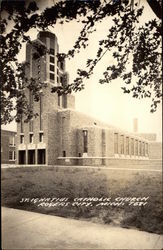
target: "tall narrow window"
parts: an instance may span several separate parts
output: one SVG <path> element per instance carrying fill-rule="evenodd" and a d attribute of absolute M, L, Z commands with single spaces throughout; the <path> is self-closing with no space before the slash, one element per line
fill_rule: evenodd
<path fill-rule="evenodd" d="M 12 151 L 9 151 L 9 161 L 15 161 L 16 158 L 16 154 L 14 150 L 10 150 Z"/>
<path fill-rule="evenodd" d="M 145 155 L 148 156 L 148 143 L 145 143 Z"/>
<path fill-rule="evenodd" d="M 31 91 L 29 91 L 29 103 L 31 110 L 33 107 L 33 92 Z M 29 132 L 33 132 L 33 120 L 30 120 L 29 123 Z"/>
<path fill-rule="evenodd" d="M 142 154 L 142 145 L 140 140 L 139 142 L 139 156 L 143 155 Z"/>
<path fill-rule="evenodd" d="M 124 135 L 121 135 L 120 140 L 120 153 L 123 154 L 124 154 Z"/>
<path fill-rule="evenodd" d="M 44 95 L 40 94 L 40 128 L 41 132 L 43 129 L 43 121 L 42 117 L 43 109 L 43 96 Z"/>
<path fill-rule="evenodd" d="M 9 151 L 9 160 L 13 160 L 13 151 Z"/>
<path fill-rule="evenodd" d="M 115 133 L 114 136 L 114 153 L 117 154 L 118 154 L 118 133 Z"/>
<path fill-rule="evenodd" d="M 87 130 L 83 130 L 83 135 L 84 149 L 84 153 L 88 153 L 88 131 Z"/>
<path fill-rule="evenodd" d="M 134 140 L 135 139 L 131 138 L 131 155 L 134 155 Z"/>
<path fill-rule="evenodd" d="M 145 156 L 145 144 L 146 143 L 142 142 L 142 156 Z"/>
<path fill-rule="evenodd" d="M 22 115 L 21 117 L 20 126 L 21 128 L 20 129 L 22 134 L 24 132 L 23 119 Z"/>
<path fill-rule="evenodd" d="M 17 145 L 15 143 L 15 136 L 13 136 L 13 146 Z"/>
<path fill-rule="evenodd" d="M 138 156 L 138 140 L 135 140 L 135 155 Z"/>
<path fill-rule="evenodd" d="M 16 160 L 16 151 L 13 151 L 14 156 L 14 160 Z"/>
<path fill-rule="evenodd" d="M 129 155 L 129 137 L 126 137 L 126 155 Z"/>

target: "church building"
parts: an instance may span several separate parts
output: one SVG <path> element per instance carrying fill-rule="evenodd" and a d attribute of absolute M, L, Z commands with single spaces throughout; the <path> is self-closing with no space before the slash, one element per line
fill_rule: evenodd
<path fill-rule="evenodd" d="M 18 125 L 17 138 L 17 164 L 24 165 L 73 165 L 100 166 L 123 162 L 132 164 L 143 163 L 148 163 L 152 159 L 161 159 L 161 145 L 157 143 L 155 134 L 138 134 L 136 130 L 130 133 L 108 125 L 75 110 L 75 97 L 71 94 L 59 96 L 57 93 L 51 93 L 51 86 L 60 86 L 63 84 L 68 84 L 68 74 L 66 71 L 65 61 L 60 62 L 56 56 L 59 51 L 59 47 L 56 35 L 48 31 L 41 31 L 38 35 L 36 40 L 26 46 L 26 61 L 29 65 L 26 71 L 27 77 L 32 77 L 46 83 L 47 85 L 40 94 L 40 98 L 39 102 L 35 102 L 33 98 L 32 91 L 26 90 L 29 103 L 39 115 L 28 123 L 26 123 L 22 120 Z M 34 59 L 33 54 L 35 51 L 34 43 L 44 44 L 49 52 L 40 58 Z"/>

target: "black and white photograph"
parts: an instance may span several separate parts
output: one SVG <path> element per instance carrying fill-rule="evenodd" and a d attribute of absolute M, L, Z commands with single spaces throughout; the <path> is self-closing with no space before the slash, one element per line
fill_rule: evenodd
<path fill-rule="evenodd" d="M 0 34 L 1 92 L 1 222 L 1 250 L 103 250 L 127 249 L 126 250 L 163 249 L 163 213 L 162 146 L 162 0 L 0 0 L 1 8 Z"/>

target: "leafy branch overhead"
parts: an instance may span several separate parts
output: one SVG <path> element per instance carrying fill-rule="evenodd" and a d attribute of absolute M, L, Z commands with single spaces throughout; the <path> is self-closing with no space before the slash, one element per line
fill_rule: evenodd
<path fill-rule="evenodd" d="M 143 7 L 139 7 L 133 0 L 130 4 L 128 0 L 92 1 L 60 1 L 40 12 L 38 5 L 39 1 L 11 1 L 3 0 L 1 4 L 1 21 L 0 25 L 1 33 L 1 110 L 1 120 L 3 124 L 11 121 L 16 118 L 18 122 L 23 114 L 28 122 L 34 115 L 32 108 L 28 106 L 28 102 L 24 93 L 26 87 L 32 90 L 35 101 L 39 101 L 41 89 L 46 86 L 37 79 L 26 78 L 25 69 L 28 65 L 18 63 L 17 57 L 22 47 L 22 43 L 30 43 L 29 31 L 34 28 L 38 31 L 47 29 L 48 27 L 56 25 L 58 21 L 62 23 L 74 21 L 81 22 L 83 27 L 77 40 L 67 54 L 58 54 L 58 59 L 69 58 L 73 57 L 83 49 L 86 49 L 89 43 L 89 35 L 96 31 L 96 25 L 100 22 L 112 18 L 112 23 L 109 27 L 107 36 L 99 41 L 98 49 L 95 58 L 88 58 L 85 69 L 78 69 L 77 73 L 77 77 L 72 83 L 58 87 L 53 88 L 51 92 L 56 92 L 60 95 L 64 93 L 69 93 L 83 89 L 86 81 L 94 72 L 96 65 L 105 57 L 113 57 L 112 64 L 108 63 L 103 74 L 103 78 L 98 81 L 102 84 L 108 83 L 117 78 L 122 78 L 124 83 L 123 89 L 124 93 L 132 93 L 133 97 L 140 98 L 145 98 L 147 97 L 152 99 L 151 112 L 155 111 L 162 95 L 161 84 L 161 19 L 161 1 L 157 0 L 153 6 L 152 1 L 148 0 L 149 5 L 155 14 L 155 18 L 143 23 L 139 22 L 144 10 Z M 34 56 L 35 61 L 49 51 L 41 44 L 35 44 L 36 52 Z M 12 111 L 17 110 L 16 116 Z"/>

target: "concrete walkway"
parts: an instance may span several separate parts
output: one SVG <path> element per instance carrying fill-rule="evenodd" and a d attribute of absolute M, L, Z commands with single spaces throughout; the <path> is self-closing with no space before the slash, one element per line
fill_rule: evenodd
<path fill-rule="evenodd" d="M 102 225 L 90 222 L 81 221 L 53 216 L 13 209 L 2 207 L 2 249 L 33 249 L 79 249 L 140 249 L 162 249 L 163 245 L 163 236 L 130 229 L 124 229 L 116 227 L 111 227 L 107 225 Z"/>

